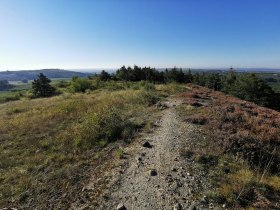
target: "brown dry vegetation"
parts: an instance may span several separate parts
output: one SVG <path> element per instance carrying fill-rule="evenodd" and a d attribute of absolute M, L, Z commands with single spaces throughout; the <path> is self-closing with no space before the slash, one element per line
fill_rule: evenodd
<path fill-rule="evenodd" d="M 280 113 L 270 109 L 258 106 L 252 103 L 235 98 L 216 91 L 212 91 L 206 88 L 196 86 L 192 86 L 192 90 L 179 95 L 184 100 L 184 104 L 179 108 L 180 113 L 186 121 L 201 126 L 205 135 L 204 138 L 199 139 L 193 147 L 191 152 L 195 153 L 198 162 L 202 163 L 209 173 L 209 175 L 216 189 L 209 193 L 209 196 L 218 202 L 226 203 L 234 209 L 239 208 L 279 209 L 280 187 Z"/>
<path fill-rule="evenodd" d="M 72 202 L 76 201 L 89 175 L 91 169 L 110 160 L 120 146 L 117 142 L 129 143 L 132 137 L 139 129 L 143 129 L 156 109 L 154 103 L 171 93 L 170 89 L 177 91 L 177 85 L 159 86 L 153 90 L 145 91 L 146 84 L 127 84 L 117 83 L 121 88 L 109 90 L 112 85 L 84 94 L 69 94 L 65 93 L 59 96 L 48 98 L 10 102 L 0 105 L 0 208 L 9 207 L 16 207 L 22 209 L 50 209 L 69 208 Z M 108 143 L 113 147 L 107 150 Z"/>

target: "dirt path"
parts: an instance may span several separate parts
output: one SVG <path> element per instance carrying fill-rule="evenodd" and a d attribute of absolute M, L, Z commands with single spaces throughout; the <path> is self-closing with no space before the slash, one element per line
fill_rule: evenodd
<path fill-rule="evenodd" d="M 115 169 L 113 176 L 108 175 L 110 182 L 108 189 L 100 198 L 98 202 L 93 205 L 87 205 L 80 209 L 117 209 L 118 204 L 123 204 L 129 210 L 139 210 L 150 209 L 154 210 L 173 209 L 187 209 L 194 205 L 200 209 L 204 209 L 194 196 L 199 192 L 208 187 L 207 182 L 205 179 L 204 172 L 199 169 L 192 159 L 181 155 L 181 149 L 187 147 L 195 133 L 199 132 L 197 127 L 193 125 L 185 123 L 177 116 L 176 107 L 182 102 L 173 99 L 166 102 L 167 109 L 163 110 L 161 119 L 157 122 L 155 131 L 141 138 L 126 149 L 127 159 L 123 160 L 120 168 Z M 145 147 L 142 144 L 149 141 L 151 148 Z M 200 194 L 198 200 L 204 196 Z M 95 189 L 93 186 L 87 188 Z"/>

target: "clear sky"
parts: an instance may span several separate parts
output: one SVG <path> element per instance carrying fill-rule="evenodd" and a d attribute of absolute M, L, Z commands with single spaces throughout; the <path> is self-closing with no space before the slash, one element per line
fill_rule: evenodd
<path fill-rule="evenodd" d="M 228 67 L 232 65 L 236 67 L 259 67 L 280 68 L 280 0 L 0 0 L 0 70 L 55 68 L 73 69 L 78 68 L 117 68 L 123 65 L 134 65 L 160 67 L 184 67 L 199 68 Z"/>

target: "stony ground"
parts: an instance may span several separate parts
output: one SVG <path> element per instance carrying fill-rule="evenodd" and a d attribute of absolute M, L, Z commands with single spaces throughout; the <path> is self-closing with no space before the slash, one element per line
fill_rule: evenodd
<path fill-rule="evenodd" d="M 176 108 L 181 102 L 175 99 L 171 99 L 164 104 L 160 119 L 156 122 L 154 131 L 148 134 L 143 135 L 126 148 L 124 158 L 118 163 L 111 163 L 112 170 L 100 170 L 103 176 L 97 179 L 96 170 L 90 182 L 82 190 L 83 196 L 72 207 L 76 209 L 113 209 L 142 210 L 147 209 L 151 210 L 178 209 L 205 209 L 214 208 L 213 204 L 205 198 L 203 192 L 211 187 L 207 181 L 207 177 L 204 171 L 195 162 L 190 156 L 182 154 L 182 148 L 186 149 L 195 139 L 200 133 L 199 127 L 183 122 L 181 118 L 177 115 Z M 99 190 L 101 182 L 103 185 L 103 190 Z"/>

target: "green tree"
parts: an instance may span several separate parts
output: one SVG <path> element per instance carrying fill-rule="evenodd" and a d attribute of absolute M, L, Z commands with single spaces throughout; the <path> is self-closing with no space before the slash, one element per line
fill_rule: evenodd
<path fill-rule="evenodd" d="M 237 80 L 238 79 L 236 74 L 232 68 L 231 68 L 229 72 L 228 72 L 224 78 L 224 84 L 223 91 L 227 93 L 234 94 L 232 93 L 236 90 Z"/>
<path fill-rule="evenodd" d="M 121 68 L 116 71 L 116 77 L 118 80 L 127 81 L 128 81 L 128 71 L 126 67 L 124 66 L 121 67 Z"/>
<path fill-rule="evenodd" d="M 41 73 L 37 76 L 39 77 L 32 82 L 32 87 L 33 93 L 35 97 L 49 97 L 55 94 L 55 88 L 50 85 L 51 80 L 48 78 L 42 73 Z"/>
<path fill-rule="evenodd" d="M 101 81 L 106 81 L 111 79 L 111 75 L 107 72 L 104 70 L 102 70 L 99 76 Z"/>
<path fill-rule="evenodd" d="M 211 89 L 216 90 L 214 91 L 218 91 L 222 89 L 222 84 L 223 86 L 222 82 L 221 75 L 217 73 L 210 73 L 207 78 L 206 86 Z"/>
<path fill-rule="evenodd" d="M 193 79 L 193 76 L 191 72 L 191 70 L 190 68 L 185 76 L 185 82 L 188 83 L 192 83 Z"/>
<path fill-rule="evenodd" d="M 251 101 L 259 105 L 279 110 L 280 98 L 279 94 L 275 93 L 269 85 L 262 79 L 256 76 L 256 74 L 244 74 L 238 79 L 237 83 L 236 88 L 233 94 L 238 97 L 245 100 Z"/>
<path fill-rule="evenodd" d="M 201 86 L 205 86 L 207 81 L 207 77 L 205 72 L 201 73 L 195 73 L 193 77 L 193 83 Z"/>

